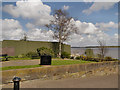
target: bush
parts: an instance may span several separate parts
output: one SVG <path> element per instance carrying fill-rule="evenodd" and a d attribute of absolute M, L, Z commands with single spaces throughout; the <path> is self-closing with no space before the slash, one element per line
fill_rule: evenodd
<path fill-rule="evenodd" d="M 70 59 L 74 59 L 74 56 L 71 56 Z"/>
<path fill-rule="evenodd" d="M 119 59 L 111 59 L 114 61 L 119 61 Z"/>
<path fill-rule="evenodd" d="M 98 58 L 86 57 L 86 61 L 92 61 L 99 62 L 100 61 L 99 58 Z"/>
<path fill-rule="evenodd" d="M 80 59 L 85 60 L 86 58 L 86 56 L 82 55 L 80 55 Z"/>
<path fill-rule="evenodd" d="M 61 54 L 61 58 L 70 58 L 70 54 L 66 52 L 62 52 Z"/>
<path fill-rule="evenodd" d="M 78 56 L 74 59 L 80 60 L 81 59 L 80 56 Z"/>
<path fill-rule="evenodd" d="M 33 59 L 38 59 L 39 57 L 38 53 L 36 52 L 30 52 L 26 54 L 26 57 Z"/>
<path fill-rule="evenodd" d="M 101 54 L 97 54 L 97 57 L 101 59 L 102 57 L 102 55 Z"/>
<path fill-rule="evenodd" d="M 18 56 L 6 56 L 9 58 L 18 58 Z"/>
<path fill-rule="evenodd" d="M 18 58 L 25 58 L 27 56 L 24 54 L 20 54 L 22 55 L 18 55 Z"/>
<path fill-rule="evenodd" d="M 40 47 L 42 48 L 38 48 L 37 51 L 38 55 L 52 55 L 50 56 L 54 57 L 54 54 L 52 50 L 44 47 Z"/>
<path fill-rule="evenodd" d="M 92 49 L 86 49 L 85 52 L 86 56 L 89 57 L 94 57 L 94 54 Z"/>
<path fill-rule="evenodd" d="M 79 59 L 87 61 L 92 61 L 99 62 L 99 59 L 97 58 L 93 58 L 89 56 L 86 56 L 82 55 L 75 58 L 77 59 L 81 60 Z"/>
<path fill-rule="evenodd" d="M 108 56 L 107 56 L 103 59 L 106 61 L 113 61 L 112 57 Z"/>

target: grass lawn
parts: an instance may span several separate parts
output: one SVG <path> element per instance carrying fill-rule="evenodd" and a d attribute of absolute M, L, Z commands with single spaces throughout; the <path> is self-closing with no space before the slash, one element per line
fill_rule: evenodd
<path fill-rule="evenodd" d="M 90 61 L 76 60 L 52 60 L 52 65 L 64 65 L 77 64 L 88 63 L 92 63 L 94 61 Z M 40 65 L 28 65 L 24 66 L 12 66 L 4 67 L 0 68 L 0 69 L 4 70 L 17 69 L 28 68 L 41 67 Z"/>
<path fill-rule="evenodd" d="M 52 60 L 52 65 L 64 65 L 77 64 L 86 63 L 90 63 L 94 61 L 89 61 L 77 60 Z"/>

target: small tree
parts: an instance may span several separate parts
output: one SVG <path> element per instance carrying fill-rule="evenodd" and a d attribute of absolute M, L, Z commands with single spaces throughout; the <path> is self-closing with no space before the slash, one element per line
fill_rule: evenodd
<path fill-rule="evenodd" d="M 100 58 L 103 59 L 108 50 L 106 46 L 106 45 L 105 41 L 98 40 L 99 48 L 99 50 Z"/>
<path fill-rule="evenodd" d="M 24 35 L 22 39 L 20 40 L 23 41 L 27 41 L 28 38 L 26 33 L 24 33 Z"/>
<path fill-rule="evenodd" d="M 55 10 L 53 16 L 53 20 L 50 20 L 50 24 L 44 25 L 49 29 L 50 29 L 54 31 L 54 35 L 53 38 L 58 39 L 59 43 L 59 52 L 58 57 L 61 57 L 62 45 L 62 43 L 68 39 L 70 34 L 73 32 L 76 32 L 77 30 L 77 28 L 73 22 L 72 23 L 73 18 L 69 16 L 69 14 L 64 10 L 58 9 L 60 10 Z"/>

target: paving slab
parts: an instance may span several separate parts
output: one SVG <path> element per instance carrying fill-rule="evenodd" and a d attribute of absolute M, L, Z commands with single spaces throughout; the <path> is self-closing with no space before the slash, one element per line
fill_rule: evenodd
<path fill-rule="evenodd" d="M 46 80 L 42 81 L 38 79 L 34 80 L 24 81 L 20 83 L 20 87 L 23 88 L 118 88 L 118 75 L 116 74 L 110 74 L 112 75 L 98 76 L 94 76 L 82 78 L 74 78 L 76 79 L 72 78 L 68 79 L 54 80 Z M 11 84 L 5 84 L 1 86 L 4 88 L 13 88 L 13 83 L 9 83 Z"/>

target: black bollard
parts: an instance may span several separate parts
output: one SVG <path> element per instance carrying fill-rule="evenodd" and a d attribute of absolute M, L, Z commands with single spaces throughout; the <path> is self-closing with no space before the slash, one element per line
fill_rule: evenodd
<path fill-rule="evenodd" d="M 13 79 L 14 85 L 14 90 L 19 90 L 19 85 L 20 87 L 19 83 L 21 80 L 22 79 L 18 77 L 14 77 Z"/>

